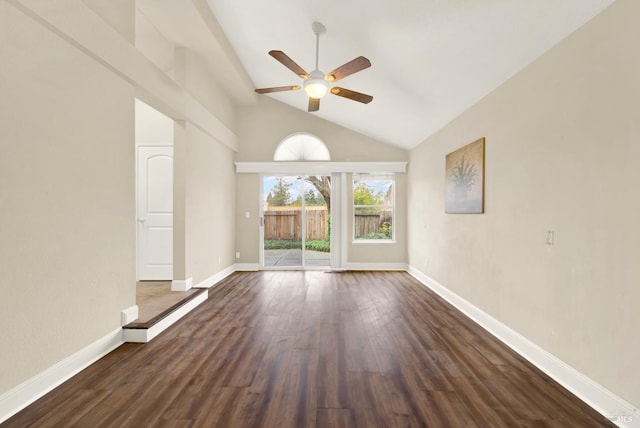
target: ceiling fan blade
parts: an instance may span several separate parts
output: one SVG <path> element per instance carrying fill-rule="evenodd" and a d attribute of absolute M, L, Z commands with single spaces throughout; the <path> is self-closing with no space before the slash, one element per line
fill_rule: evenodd
<path fill-rule="evenodd" d="M 278 50 L 272 50 L 268 52 L 270 55 L 301 78 L 308 78 L 309 74 L 283 52 Z"/>
<path fill-rule="evenodd" d="M 336 87 L 331 88 L 331 93 L 335 95 L 353 100 L 359 102 L 366 104 L 370 103 L 373 99 L 373 96 L 354 91 L 348 89 Z"/>
<path fill-rule="evenodd" d="M 331 72 L 326 75 L 326 80 L 333 82 L 337 81 L 357 72 L 367 68 L 371 66 L 370 62 L 366 57 L 360 56 L 351 61 L 337 68 Z"/>
<path fill-rule="evenodd" d="M 301 89 L 301 86 L 297 85 L 293 85 L 291 86 L 287 86 L 275 87 L 265 88 L 255 89 L 255 92 L 259 94 L 263 94 L 275 92 L 289 91 L 293 90 L 297 90 Z"/>
<path fill-rule="evenodd" d="M 319 110 L 320 103 L 320 99 L 318 98 L 311 98 L 310 96 L 309 101 L 308 108 L 308 112 L 314 112 Z"/>

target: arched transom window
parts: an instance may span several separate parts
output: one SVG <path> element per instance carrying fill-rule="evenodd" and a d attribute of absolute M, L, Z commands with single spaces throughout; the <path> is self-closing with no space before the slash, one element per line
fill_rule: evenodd
<path fill-rule="evenodd" d="M 330 161 L 330 155 L 327 147 L 322 140 L 315 136 L 307 133 L 296 133 L 284 139 L 275 150 L 274 157 L 274 161 Z"/>

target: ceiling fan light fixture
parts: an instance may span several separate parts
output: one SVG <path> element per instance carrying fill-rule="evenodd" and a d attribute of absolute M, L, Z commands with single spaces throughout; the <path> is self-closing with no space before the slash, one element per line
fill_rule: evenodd
<path fill-rule="evenodd" d="M 304 81 L 303 84 L 304 89 L 308 96 L 311 98 L 319 99 L 323 97 L 327 94 L 329 90 L 328 83 L 322 78 L 311 78 Z"/>
<path fill-rule="evenodd" d="M 332 87 L 333 83 L 344 78 L 371 66 L 370 62 L 367 58 L 360 56 L 342 65 L 326 75 L 318 69 L 319 51 L 319 41 L 320 35 L 327 31 L 321 23 L 315 22 L 312 25 L 312 29 L 316 37 L 316 46 L 315 69 L 309 74 L 282 51 L 278 50 L 273 50 L 269 51 L 269 55 L 300 77 L 304 79 L 302 85 L 295 85 L 254 89 L 256 93 L 265 94 L 277 92 L 297 90 L 303 87 L 309 99 L 307 112 L 314 112 L 319 111 L 320 101 L 329 91 L 333 94 L 338 96 L 365 104 L 367 104 L 373 100 L 372 96 L 347 89 L 336 87 Z"/>

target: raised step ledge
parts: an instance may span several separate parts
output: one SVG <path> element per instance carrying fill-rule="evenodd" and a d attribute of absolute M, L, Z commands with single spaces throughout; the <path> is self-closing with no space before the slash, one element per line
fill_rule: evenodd
<path fill-rule="evenodd" d="M 208 299 L 208 289 L 200 289 L 183 300 L 146 322 L 131 322 L 123 327 L 123 340 L 126 342 L 143 343 L 147 343 L 179 320 L 202 303 Z"/>

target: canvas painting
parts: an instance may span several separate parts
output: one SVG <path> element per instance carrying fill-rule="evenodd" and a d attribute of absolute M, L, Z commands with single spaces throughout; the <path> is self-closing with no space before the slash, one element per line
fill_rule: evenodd
<path fill-rule="evenodd" d="M 481 138 L 453 152 L 446 155 L 446 175 L 445 208 L 446 213 L 484 213 L 484 153 L 485 139 Z"/>

